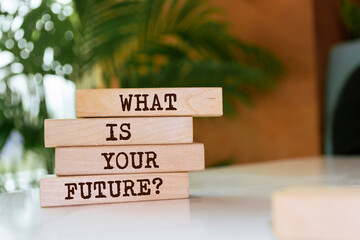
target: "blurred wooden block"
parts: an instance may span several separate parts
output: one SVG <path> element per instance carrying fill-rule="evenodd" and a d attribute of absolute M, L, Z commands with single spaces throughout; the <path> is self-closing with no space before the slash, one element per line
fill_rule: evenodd
<path fill-rule="evenodd" d="M 76 113 L 77 117 L 106 117 L 129 116 L 220 116 L 223 114 L 222 101 L 222 88 L 150 88 L 146 89 L 84 89 L 76 90 Z"/>
<path fill-rule="evenodd" d="M 275 193 L 272 198 L 272 205 L 274 225 L 274 229 L 277 237 L 282 240 L 312 240 L 316 239 L 327 240 L 355 240 L 360 238 L 360 229 L 359 225 L 360 219 L 360 188 L 348 186 L 344 187 L 338 186 L 318 186 L 316 187 L 294 187 L 281 190 Z"/>
<path fill-rule="evenodd" d="M 55 152 L 56 170 L 56 175 L 60 176 L 73 175 L 111 174 L 132 173 L 179 172 L 197 171 L 204 170 L 205 165 L 204 160 L 204 145 L 199 143 L 191 144 L 161 145 L 144 145 L 122 146 L 79 147 L 64 147 L 56 148 Z"/>
<path fill-rule="evenodd" d="M 140 201 L 188 198 L 189 194 L 188 173 L 159 173 L 157 174 L 138 174 L 116 175 L 72 176 L 74 177 L 57 177 L 51 176 L 41 179 L 40 184 L 40 199 L 42 207 L 89 204 L 104 203 L 125 202 Z"/>
<path fill-rule="evenodd" d="M 138 118 L 105 118 L 83 119 L 79 119 L 45 120 L 45 147 L 72 146 L 116 145 L 143 144 L 161 144 L 184 143 L 192 143 L 193 139 L 193 126 L 191 117 L 142 117 Z"/>

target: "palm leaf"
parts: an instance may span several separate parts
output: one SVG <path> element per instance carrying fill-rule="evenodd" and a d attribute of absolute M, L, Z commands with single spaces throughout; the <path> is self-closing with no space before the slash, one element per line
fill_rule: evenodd
<path fill-rule="evenodd" d="M 223 87 L 225 99 L 239 99 L 249 104 L 251 93 L 257 89 L 267 89 L 275 84 L 274 79 L 284 71 L 280 62 L 271 54 L 255 46 L 250 45 L 236 39 L 228 33 L 226 25 L 215 20 L 220 9 L 209 6 L 206 0 L 192 1 L 168 0 L 134 1 L 91 1 L 88 7 L 90 12 L 78 12 L 79 18 L 85 27 L 84 45 L 87 50 L 83 57 L 84 70 L 90 70 L 95 63 L 102 62 L 105 85 L 110 86 L 109 79 L 118 79 L 120 86 L 125 87 L 218 86 Z M 77 9 L 82 8 L 82 0 L 76 0 L 75 5 Z M 233 106 L 230 100 L 228 106 Z"/>
<path fill-rule="evenodd" d="M 41 96 L 39 104 L 39 115 L 35 118 L 24 112 L 21 101 L 14 104 L 15 93 L 8 88 L 8 82 L 12 76 L 11 65 L 17 62 L 23 66 L 23 72 L 29 79 L 29 92 L 34 91 L 30 83 L 36 74 L 38 78 L 39 89 L 43 89 L 42 77 L 47 74 L 61 75 L 78 83 L 89 82 L 88 74 L 100 67 L 104 87 L 111 87 L 116 81 L 120 87 L 223 87 L 224 95 L 224 108 L 226 113 L 235 113 L 235 104 L 238 100 L 251 105 L 251 95 L 256 91 L 269 89 L 274 85 L 278 76 L 284 72 L 282 65 L 270 52 L 237 39 L 229 33 L 227 24 L 217 20 L 223 10 L 211 6 L 206 0 L 75 0 L 70 4 L 75 10 L 71 16 L 61 20 L 51 9 L 52 4 L 60 4 L 55 0 L 43 0 L 40 5 L 26 14 L 21 27 L 24 31 L 23 39 L 33 47 L 25 58 L 22 54 L 24 48 L 18 45 L 13 30 L 1 34 L 0 49 L 9 51 L 14 57 L 13 61 L 1 69 L 7 76 L 3 79 L 8 89 L 1 95 L 0 106 L 2 112 L 20 113 L 13 115 L 0 115 L 0 150 L 12 130 L 18 130 L 24 137 L 25 148 L 33 148 L 43 144 L 40 140 L 43 133 L 43 120 L 47 115 L 45 98 Z M 358 9 L 351 5 L 348 0 L 344 0 L 347 4 L 344 8 L 352 20 L 348 20 L 350 29 L 357 29 L 349 23 L 358 17 Z M 49 67 L 43 62 L 44 53 L 49 47 L 54 51 L 53 61 Z M 49 18 L 54 26 L 53 30 L 45 30 L 44 25 L 44 18 Z M 69 74 L 57 70 L 67 64 L 71 64 L 73 71 Z M 14 41 L 14 45 L 10 50 L 5 46 L 8 40 Z M 4 16 L 9 16 L 7 12 L 0 12 Z M 87 86 L 96 86 L 94 81 Z M 72 38 L 65 37 L 69 32 Z M 29 3 L 21 2 L 29 7 Z M 53 168 L 49 162 L 48 168 Z M 16 12 L 13 17 L 21 13 Z"/>

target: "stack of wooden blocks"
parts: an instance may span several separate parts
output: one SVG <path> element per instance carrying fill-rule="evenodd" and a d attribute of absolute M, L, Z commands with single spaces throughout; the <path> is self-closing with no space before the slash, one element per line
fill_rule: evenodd
<path fill-rule="evenodd" d="M 204 144 L 193 143 L 193 117 L 222 116 L 222 88 L 157 88 L 155 89 L 110 89 L 76 90 L 76 114 L 79 119 L 45 120 L 45 147 L 55 147 L 55 162 L 56 176 L 48 176 L 40 180 L 40 195 L 42 207 L 104 203 L 189 198 L 189 186 L 188 171 L 201 171 L 205 168 L 204 159 Z"/>

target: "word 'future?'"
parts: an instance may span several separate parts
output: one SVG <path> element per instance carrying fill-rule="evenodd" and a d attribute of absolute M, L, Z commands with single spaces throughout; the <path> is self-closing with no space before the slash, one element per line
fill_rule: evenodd
<path fill-rule="evenodd" d="M 157 174 L 137 174 L 115 175 L 74 176 L 57 178 L 53 177 L 49 177 L 41 179 L 40 184 L 40 194 L 41 206 L 46 207 L 52 206 L 71 205 L 98 203 L 123 202 L 168 199 L 183 198 L 187 198 L 189 194 L 188 189 L 189 185 L 187 173 L 159 173 Z"/>
<path fill-rule="evenodd" d="M 116 198 L 121 196 L 125 197 L 134 196 L 151 195 L 151 190 L 150 185 L 152 184 L 156 185 L 156 189 L 155 193 L 158 194 L 160 193 L 159 187 L 162 185 L 163 181 L 161 178 L 155 178 L 151 180 L 147 178 L 143 179 L 138 179 L 134 181 L 130 179 L 121 181 L 120 180 L 110 181 L 81 182 L 75 183 L 63 183 L 67 189 L 67 195 L 64 200 L 69 200 L 74 199 L 75 191 L 79 191 L 81 199 L 90 199 L 91 197 L 100 198 L 105 198 L 109 197 Z M 137 191 L 135 189 L 135 185 L 137 184 Z M 94 189 L 95 194 L 92 194 Z M 123 192 L 120 190 L 123 189 Z"/>
<path fill-rule="evenodd" d="M 153 88 L 151 89 L 82 89 L 76 91 L 76 111 L 77 117 L 107 117 L 130 116 L 218 116 L 222 115 L 222 88 Z"/>

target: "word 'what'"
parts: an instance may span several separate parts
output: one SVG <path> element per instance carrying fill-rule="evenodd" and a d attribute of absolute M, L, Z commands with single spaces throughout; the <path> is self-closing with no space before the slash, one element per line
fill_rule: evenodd
<path fill-rule="evenodd" d="M 123 112 L 124 111 L 129 111 L 133 110 L 138 111 L 161 111 L 165 110 L 170 111 L 176 111 L 177 109 L 174 105 L 174 104 L 177 100 L 177 95 L 174 93 L 167 93 L 169 94 L 164 94 L 163 98 L 161 97 L 159 98 L 158 94 L 154 94 L 154 96 L 149 98 L 149 94 L 128 94 L 126 98 L 123 94 L 119 94 L 120 100 L 120 104 Z"/>

